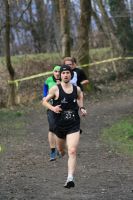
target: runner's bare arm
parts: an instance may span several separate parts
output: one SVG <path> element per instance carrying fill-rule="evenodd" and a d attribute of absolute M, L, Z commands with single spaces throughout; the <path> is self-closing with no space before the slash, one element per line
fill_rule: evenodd
<path fill-rule="evenodd" d="M 81 85 L 85 85 L 89 83 L 89 81 L 87 80 L 85 80 L 80 83 Z"/>
<path fill-rule="evenodd" d="M 81 115 L 85 116 L 87 113 L 83 103 L 83 93 L 80 88 L 81 87 L 77 87 L 78 101 L 77 102 L 81 112 Z"/>
<path fill-rule="evenodd" d="M 61 110 L 60 105 L 54 106 L 52 106 L 49 102 L 49 100 L 54 99 L 56 97 L 58 88 L 56 87 L 58 86 L 53 86 L 55 87 L 52 87 L 49 91 L 48 95 L 44 98 L 43 97 L 42 104 L 42 105 L 56 113 L 59 113 L 62 109 Z"/>
<path fill-rule="evenodd" d="M 82 107 L 83 107 L 83 93 L 80 88 L 80 87 L 77 86 L 77 90 L 78 98 L 78 104 L 79 108 Z"/>

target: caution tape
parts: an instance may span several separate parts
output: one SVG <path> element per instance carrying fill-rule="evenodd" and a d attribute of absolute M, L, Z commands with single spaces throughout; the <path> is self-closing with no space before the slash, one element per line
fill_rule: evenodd
<path fill-rule="evenodd" d="M 10 81 L 9 79 L 8 84 L 15 84 L 16 86 L 17 87 L 18 87 L 18 83 L 23 81 L 33 79 L 44 76 L 50 75 L 54 72 L 50 71 L 48 72 L 42 73 L 35 75 L 34 75 L 27 77 L 19 79 L 13 80 L 15 81 Z"/>
<path fill-rule="evenodd" d="M 133 57 L 116 57 L 118 58 L 114 58 L 101 61 L 91 63 L 82 65 L 80 66 L 83 67 L 92 66 L 104 63 L 116 61 L 121 60 L 128 60 L 133 59 Z"/>
<path fill-rule="evenodd" d="M 40 77 L 50 75 L 54 73 L 51 71 L 48 72 L 42 73 L 35 75 L 34 75 L 27 77 L 19 79 L 17 79 L 13 81 L 9 80 L 8 83 L 9 84 L 15 84 L 18 89 L 18 83 L 23 81 L 32 79 Z M 79 67 L 83 68 L 81 67 L 87 67 L 96 65 L 104 63 L 116 61 L 121 60 L 132 60 L 133 58 L 133 57 L 116 57 L 118 58 L 113 58 L 101 61 L 91 63 L 82 65 Z"/>

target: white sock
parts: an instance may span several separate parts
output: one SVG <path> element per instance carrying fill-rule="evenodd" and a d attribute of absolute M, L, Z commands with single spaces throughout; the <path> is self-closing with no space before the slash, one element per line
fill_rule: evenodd
<path fill-rule="evenodd" d="M 72 181 L 74 179 L 73 175 L 68 175 L 67 180 Z"/>

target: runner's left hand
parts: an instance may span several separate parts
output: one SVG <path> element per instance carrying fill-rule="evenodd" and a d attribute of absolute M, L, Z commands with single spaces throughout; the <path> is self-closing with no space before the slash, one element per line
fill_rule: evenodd
<path fill-rule="evenodd" d="M 87 113 L 86 109 L 85 108 L 81 108 L 80 110 L 81 114 L 81 116 L 85 116 Z"/>

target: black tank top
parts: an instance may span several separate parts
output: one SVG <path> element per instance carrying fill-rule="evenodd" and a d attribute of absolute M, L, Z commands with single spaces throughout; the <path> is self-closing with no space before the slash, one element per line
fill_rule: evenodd
<path fill-rule="evenodd" d="M 54 117 L 55 123 L 54 133 L 59 137 L 61 138 L 65 138 L 67 133 L 72 133 L 76 132 L 80 130 L 80 118 L 78 112 L 79 106 L 78 108 L 77 99 L 77 87 L 73 85 L 73 91 L 69 94 L 65 92 L 60 84 L 59 86 L 58 84 L 59 92 L 59 98 L 56 100 L 54 100 L 54 105 L 61 105 L 62 111 L 59 113 L 54 113 Z"/>
<path fill-rule="evenodd" d="M 77 96 L 78 98 L 77 93 L 77 87 L 73 85 L 73 89 L 72 93 L 68 94 L 67 92 L 66 94 L 62 87 L 60 83 L 58 86 L 59 90 L 59 98 L 56 100 L 54 100 L 54 105 L 61 105 L 61 107 L 63 111 L 68 110 L 78 111 L 79 108 L 77 102 Z"/>

